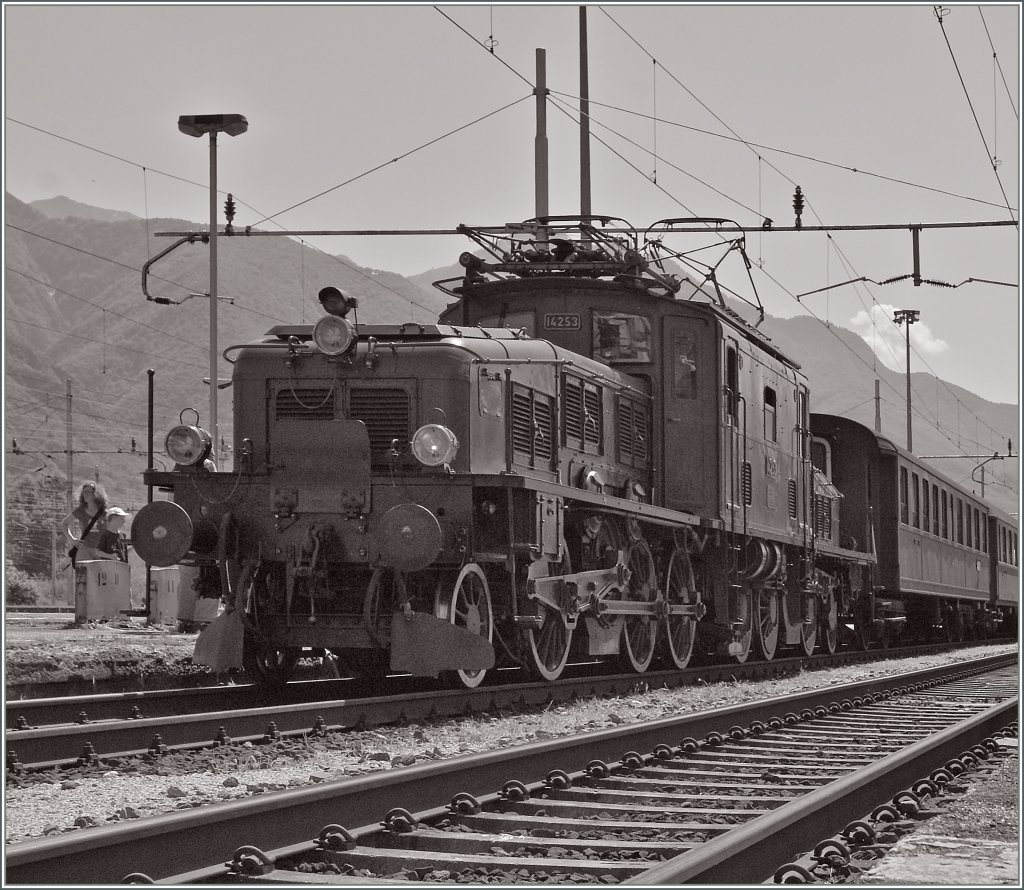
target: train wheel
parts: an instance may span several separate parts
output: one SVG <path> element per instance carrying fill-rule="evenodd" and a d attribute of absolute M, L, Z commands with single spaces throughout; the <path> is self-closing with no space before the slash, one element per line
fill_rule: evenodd
<path fill-rule="evenodd" d="M 450 594 L 438 597 L 437 616 L 474 634 L 485 637 L 490 643 L 493 638 L 493 611 L 489 589 L 483 570 L 475 563 L 464 565 L 459 573 Z M 474 689 L 483 682 L 487 670 L 466 671 L 456 670 L 443 673 L 453 684 Z"/>
<path fill-rule="evenodd" d="M 817 596 L 808 598 L 807 603 L 808 614 L 807 619 L 801 626 L 801 643 L 804 653 L 808 656 L 812 655 L 816 645 L 817 640 L 820 609 Z"/>
<path fill-rule="evenodd" d="M 623 660 L 626 667 L 638 673 L 643 673 L 648 669 L 654 656 L 658 625 L 652 610 L 650 615 L 625 616 L 623 627 Z M 627 589 L 623 591 L 623 598 L 632 601 L 653 604 L 658 596 L 656 567 L 651 548 L 642 536 L 628 547 L 625 561 L 631 574 Z"/>
<path fill-rule="evenodd" d="M 822 639 L 823 644 L 828 654 L 834 654 L 837 648 L 838 636 L 838 607 L 834 587 L 830 586 L 828 590 L 828 596 L 825 610 L 821 617 Z"/>
<path fill-rule="evenodd" d="M 665 598 L 669 605 L 694 605 L 698 599 L 692 567 L 687 550 L 678 546 L 671 554 L 665 577 Z M 697 622 L 692 616 L 675 616 L 669 615 L 666 621 L 663 647 L 667 656 L 678 670 L 685 668 L 691 658 L 697 631 Z"/>
<path fill-rule="evenodd" d="M 528 645 L 527 670 L 535 678 L 552 682 L 560 677 L 568 660 L 574 631 L 567 626 L 564 615 L 560 610 L 552 609 L 537 601 L 535 607 L 542 624 L 539 629 L 526 631 L 526 640 Z M 532 578 L 566 574 L 572 571 L 568 550 L 563 541 L 561 562 L 537 561 L 528 569 Z"/>
<path fill-rule="evenodd" d="M 780 619 L 779 596 L 776 590 L 762 588 L 755 591 L 757 610 L 755 626 L 755 634 L 758 655 L 768 662 L 775 657 L 778 648 Z"/>
<path fill-rule="evenodd" d="M 749 657 L 754 633 L 755 615 L 754 595 L 749 588 L 744 588 L 736 594 L 737 614 L 736 621 L 740 621 L 741 625 L 738 629 L 738 642 L 739 650 L 732 655 L 738 663 L 745 663 Z"/>

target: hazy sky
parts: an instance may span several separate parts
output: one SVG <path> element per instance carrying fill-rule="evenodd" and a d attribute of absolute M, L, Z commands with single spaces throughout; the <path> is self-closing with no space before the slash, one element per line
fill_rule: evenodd
<path fill-rule="evenodd" d="M 178 133 L 178 115 L 227 112 L 247 115 L 249 132 L 219 140 L 219 186 L 240 204 L 235 223 L 294 229 L 449 229 L 461 222 L 493 225 L 534 216 L 535 49 L 547 49 L 552 214 L 579 212 L 578 131 L 573 110 L 579 92 L 578 5 L 259 5 L 4 4 L 5 188 L 23 202 L 57 196 L 146 216 L 208 221 L 208 142 Z M 694 215 L 791 225 L 794 185 L 806 195 L 803 225 L 907 224 L 1017 219 L 1019 204 L 1020 6 L 946 4 L 942 23 L 927 5 L 764 5 L 623 4 L 588 7 L 594 210 L 644 225 L 662 218 Z M 912 240 L 906 228 L 886 231 L 750 235 L 755 280 L 768 313 L 785 317 L 806 312 L 863 332 L 887 364 L 903 368 L 903 334 L 882 316 L 894 308 L 919 308 L 922 322 L 912 328 L 913 365 L 998 401 L 1018 402 L 1019 328 L 1017 288 L 976 282 L 954 289 L 900 284 L 847 286 L 797 300 L 795 295 L 861 276 L 878 281 L 913 272 Z M 1018 283 L 1020 232 L 1010 227 L 923 231 L 921 238 L 921 274 L 953 285 L 970 278 Z M 314 238 L 316 245 L 367 266 L 411 274 L 451 263 L 469 244 L 460 237 Z"/>

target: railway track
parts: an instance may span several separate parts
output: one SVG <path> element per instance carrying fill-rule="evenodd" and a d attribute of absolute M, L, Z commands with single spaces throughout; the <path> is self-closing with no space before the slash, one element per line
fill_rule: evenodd
<path fill-rule="evenodd" d="M 768 662 L 758 661 L 634 674 L 567 677 L 553 683 L 487 685 L 476 690 L 436 690 L 436 685 L 410 677 L 389 677 L 386 694 L 367 695 L 365 684 L 352 680 L 319 680 L 290 683 L 270 701 L 256 686 L 246 685 L 12 701 L 6 702 L 6 746 L 8 768 L 29 769 L 68 765 L 89 760 L 141 755 L 155 749 L 167 750 L 199 748 L 230 741 L 258 743 L 271 738 L 305 735 L 314 732 L 386 725 L 394 722 L 532 706 L 590 696 L 627 694 L 640 686 L 666 688 L 735 679 L 750 680 L 790 675 L 806 670 L 944 651 L 942 646 L 843 652 L 828 656 L 781 658 Z"/>
<path fill-rule="evenodd" d="M 988 756 L 992 735 L 1015 731 L 1018 686 L 1015 655 L 859 683 L 480 754 L 127 823 L 10 845 L 7 852 L 8 883 L 112 883 L 135 873 L 137 882 L 388 883 L 403 880 L 492 882 L 749 883 L 768 879 L 779 868 L 833 835 L 847 833 L 851 845 L 865 829 L 848 827 L 882 805 L 907 807 L 904 791 L 919 797 Z"/>

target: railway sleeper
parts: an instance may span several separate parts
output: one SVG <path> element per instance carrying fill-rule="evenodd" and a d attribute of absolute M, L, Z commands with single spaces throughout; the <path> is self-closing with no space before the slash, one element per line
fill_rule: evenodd
<path fill-rule="evenodd" d="M 721 795 L 702 793 L 693 794 L 577 787 L 549 793 L 542 799 L 566 801 L 578 800 L 604 802 L 614 804 L 631 803 L 667 807 L 702 806 L 710 802 L 720 802 L 723 806 L 746 807 L 758 805 L 770 808 L 780 806 L 788 802 L 792 798 L 757 795 Z"/>
<path fill-rule="evenodd" d="M 362 846 L 343 851 L 322 850 L 303 856 L 301 862 L 318 861 L 334 865 L 344 870 L 366 870 L 376 877 L 398 879 L 408 875 L 414 880 L 429 880 L 428 873 L 450 872 L 452 880 L 456 874 L 468 875 L 478 868 L 488 873 L 498 870 L 511 876 L 547 873 L 558 882 L 575 873 L 594 878 L 610 877 L 609 883 L 618 883 L 648 869 L 654 861 L 622 862 L 598 859 L 557 857 L 546 854 L 538 856 L 512 854 L 503 847 L 514 848 L 515 842 L 501 841 L 491 845 L 504 853 L 445 852 L 430 850 L 424 855 L 420 850 Z M 274 863 L 278 868 L 292 864 L 287 860 Z M 426 873 L 409 875 L 422 870 Z"/>
<path fill-rule="evenodd" d="M 498 832 L 514 832 L 528 830 L 532 836 L 539 836 L 537 832 L 552 832 L 551 836 L 561 837 L 565 832 L 596 833 L 602 834 L 621 833 L 624 840 L 638 833 L 643 835 L 673 839 L 690 839 L 700 842 L 729 830 L 729 825 L 698 822 L 669 821 L 674 815 L 663 811 L 659 813 L 666 821 L 654 819 L 642 820 L 614 818 L 604 807 L 595 813 L 584 818 L 561 814 L 554 816 L 544 813 L 487 812 L 471 815 L 462 815 L 449 821 L 453 825 L 462 825 L 475 830 Z"/>
<path fill-rule="evenodd" d="M 659 818 L 671 821 L 687 818 L 728 819 L 743 821 L 768 813 L 771 809 L 751 809 L 741 812 L 727 808 L 695 808 L 681 807 L 669 809 L 662 807 L 631 804 L 625 801 L 619 806 L 612 806 L 606 803 L 583 801 L 561 801 L 540 799 L 502 803 L 502 812 L 513 812 L 528 815 L 552 815 L 578 818 L 609 819 L 626 816 L 636 821 L 659 821 Z"/>

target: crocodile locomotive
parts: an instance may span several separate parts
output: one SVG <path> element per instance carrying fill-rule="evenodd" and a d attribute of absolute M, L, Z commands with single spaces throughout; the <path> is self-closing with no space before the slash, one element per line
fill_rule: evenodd
<path fill-rule="evenodd" d="M 834 651 L 840 642 L 883 646 L 897 636 L 923 638 L 985 633 L 1016 623 L 1016 527 L 1010 519 L 869 430 L 844 418 L 811 414 L 808 384 L 799 367 L 758 330 L 759 302 L 739 305 L 720 271 L 728 258 L 746 259 L 742 240 L 720 236 L 690 252 L 666 246 L 683 229 L 725 220 L 667 220 L 650 227 L 644 240 L 625 223 L 609 217 L 547 217 L 497 229 L 462 230 L 480 249 L 459 257 L 464 274 L 436 285 L 454 298 L 436 324 L 368 325 L 352 321 L 352 301 L 332 286 L 320 292 L 327 314 L 314 325 L 275 326 L 262 340 L 225 351 L 233 363 L 234 469 L 220 473 L 209 463 L 210 437 L 197 423 L 177 426 L 165 440 L 174 471 L 147 471 L 147 481 L 172 496 L 145 506 L 132 524 L 133 545 L 150 566 L 195 565 L 200 596 L 220 597 L 226 612 L 198 638 L 196 659 L 220 668 L 241 663 L 257 681 L 283 682 L 304 650 L 329 651 L 357 675 L 405 671 L 475 687 L 497 668 L 516 668 L 537 679 L 554 680 L 570 662 L 603 660 L 641 674 L 653 664 L 684 667 L 695 653 L 737 659 L 772 658 L 783 649 Z"/>

